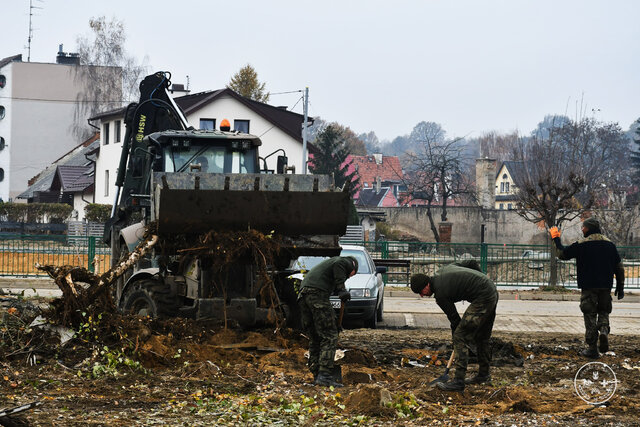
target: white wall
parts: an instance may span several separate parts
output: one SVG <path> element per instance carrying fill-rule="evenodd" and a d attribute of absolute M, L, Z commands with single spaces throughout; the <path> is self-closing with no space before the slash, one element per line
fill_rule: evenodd
<path fill-rule="evenodd" d="M 27 188 L 29 180 L 80 143 L 73 135 L 74 115 L 78 97 L 85 87 L 82 79 L 78 77 L 77 68 L 71 65 L 19 62 L 11 62 L 0 70 L 7 78 L 7 86 L 0 90 L 0 101 L 7 110 L 5 119 L 0 121 L 0 129 L 9 147 L 0 153 L 0 163 L 5 170 L 5 182 L 0 183 L 0 196 L 6 201 L 17 196 Z"/>
<path fill-rule="evenodd" d="M 100 153 L 96 165 L 94 194 L 95 192 L 95 203 L 102 204 L 113 204 L 116 190 L 115 182 L 120 159 L 125 131 L 124 123 L 122 123 L 121 128 L 120 142 L 116 143 L 114 122 L 117 120 L 122 120 L 122 118 L 111 118 L 101 124 L 101 133 L 105 123 L 109 123 L 110 129 L 110 139 L 109 144 L 105 145 L 103 140 L 100 141 Z M 108 171 L 109 178 L 108 187 L 108 195 L 105 195 L 106 177 L 105 171 Z"/>
<path fill-rule="evenodd" d="M 4 179 L 0 183 L 0 197 L 4 202 L 8 201 L 9 197 L 11 181 L 10 166 L 11 150 L 12 130 L 11 121 L 13 105 L 13 101 L 11 95 L 13 84 L 13 68 L 10 64 L 0 69 L 0 73 L 6 77 L 6 84 L 4 88 L 0 88 L 0 105 L 5 106 L 5 118 L 0 121 L 0 134 L 5 140 L 6 147 L 0 153 L 0 166 L 4 171 Z"/>

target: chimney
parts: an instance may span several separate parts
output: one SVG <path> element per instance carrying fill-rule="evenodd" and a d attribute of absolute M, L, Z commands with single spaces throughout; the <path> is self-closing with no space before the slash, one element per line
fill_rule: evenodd
<path fill-rule="evenodd" d="M 187 95 L 191 92 L 190 91 L 189 89 L 185 89 L 185 85 L 184 84 L 180 84 L 174 83 L 169 90 L 172 94 L 177 93 L 177 96 Z"/>
<path fill-rule="evenodd" d="M 379 194 L 381 190 L 381 177 L 379 176 L 377 176 L 375 182 L 375 188 L 376 194 Z"/>
<path fill-rule="evenodd" d="M 375 160 L 376 164 L 380 165 L 381 163 L 382 165 L 382 154 L 380 153 L 374 153 L 373 156 Z"/>
<path fill-rule="evenodd" d="M 496 160 L 485 157 L 485 158 L 476 159 L 476 192 L 478 204 L 485 209 L 495 209 L 495 197 L 496 167 Z"/>
<path fill-rule="evenodd" d="M 80 57 L 78 53 L 67 53 L 63 51 L 63 44 L 59 44 L 59 50 L 56 57 L 56 63 L 63 65 L 80 65 Z"/>

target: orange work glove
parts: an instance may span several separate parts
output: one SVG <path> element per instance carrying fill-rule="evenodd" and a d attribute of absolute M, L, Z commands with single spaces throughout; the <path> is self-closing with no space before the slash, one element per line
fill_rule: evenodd
<path fill-rule="evenodd" d="M 556 226 L 549 228 L 549 232 L 551 236 L 552 239 L 555 239 L 557 236 L 558 238 L 561 236 L 561 232 Z"/>

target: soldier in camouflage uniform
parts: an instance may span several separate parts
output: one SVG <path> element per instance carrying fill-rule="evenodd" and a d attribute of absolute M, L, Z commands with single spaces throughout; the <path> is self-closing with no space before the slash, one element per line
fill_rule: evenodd
<path fill-rule="evenodd" d="M 488 382 L 490 378 L 490 370 L 491 350 L 489 342 L 495 318 L 498 299 L 498 293 L 495 285 L 486 275 L 480 272 L 477 263 L 469 268 L 456 264 L 447 265 L 441 269 L 432 277 L 422 274 L 416 274 L 411 277 L 411 289 L 422 296 L 429 296 L 434 295 L 437 303 L 447 316 L 450 322 L 453 338 L 453 345 L 455 356 L 455 375 L 451 381 L 444 383 L 438 383 L 437 387 L 446 391 L 463 391 L 466 384 L 478 384 Z M 476 344 L 479 367 L 478 373 L 465 381 L 465 377 L 469 358 L 469 346 Z M 471 302 L 461 319 L 454 304 L 463 300 Z"/>
<path fill-rule="evenodd" d="M 345 287 L 345 281 L 356 273 L 358 269 L 358 261 L 353 257 L 338 257 L 327 259 L 311 269 L 306 275 L 301 285 L 298 300 L 301 312 L 303 329 L 309 338 L 309 367 L 314 376 L 315 385 L 342 387 L 332 376 L 333 366 L 338 337 L 338 332 L 334 312 L 329 299 L 330 295 L 336 292 L 343 303 L 350 300 L 350 294 Z"/>
<path fill-rule="evenodd" d="M 624 296 L 624 268 L 616 247 L 609 239 L 602 234 L 599 222 L 594 218 L 588 218 L 583 221 L 582 231 L 585 238 L 566 247 L 561 244 L 560 231 L 557 227 L 551 227 L 549 231 L 558 251 L 558 259 L 565 260 L 576 258 L 577 274 L 577 283 L 581 291 L 580 308 L 583 313 L 585 328 L 585 341 L 588 347 L 582 351 L 580 355 L 591 358 L 599 358 L 598 345 L 599 339 L 599 350 L 604 353 L 609 350 L 609 341 L 608 337 L 610 332 L 609 315 L 612 310 L 612 304 L 611 291 L 614 273 L 616 278 L 616 289 L 614 294 L 621 300 Z"/>

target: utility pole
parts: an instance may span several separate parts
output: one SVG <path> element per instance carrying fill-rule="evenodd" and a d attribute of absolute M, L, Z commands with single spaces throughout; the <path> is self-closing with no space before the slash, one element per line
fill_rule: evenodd
<path fill-rule="evenodd" d="M 307 134 L 308 122 L 307 124 L 308 116 L 308 98 L 309 88 L 306 86 L 304 94 L 304 106 L 303 111 L 304 109 L 303 138 L 303 145 L 302 162 L 302 166 L 303 174 L 307 175 Z"/>

